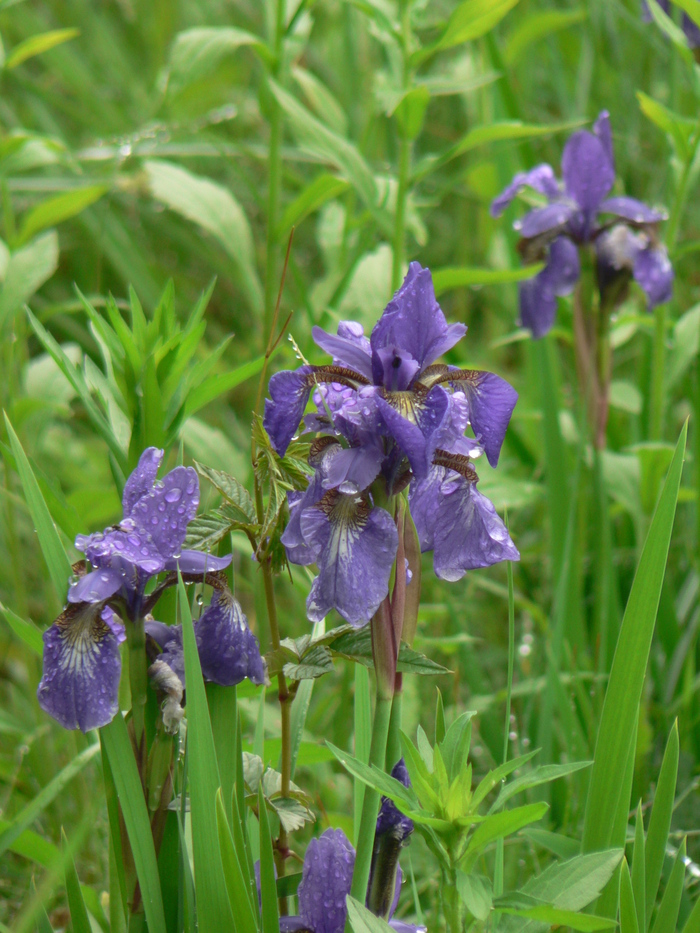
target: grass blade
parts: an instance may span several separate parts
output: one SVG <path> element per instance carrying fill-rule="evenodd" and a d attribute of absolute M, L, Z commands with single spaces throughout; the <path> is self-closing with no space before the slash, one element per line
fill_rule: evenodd
<path fill-rule="evenodd" d="M 648 928 L 657 894 L 663 865 L 673 809 L 679 759 L 679 738 L 677 720 L 673 726 L 669 737 L 660 771 L 648 828 L 645 852 L 646 880 L 646 921 L 645 928 Z"/>
<path fill-rule="evenodd" d="M 73 933 L 92 933 L 90 921 L 80 888 L 80 885 L 72 855 L 68 848 L 68 841 L 65 833 L 62 828 L 62 839 L 65 855 L 65 876 L 66 890 L 72 925 Z"/>
<path fill-rule="evenodd" d="M 241 864 L 234 843 L 227 819 L 221 789 L 218 790 L 216 800 L 216 813 L 218 834 L 224 874 L 231 910 L 236 918 L 236 927 L 237 933 L 257 933 L 257 926 Z M 244 859 L 246 853 L 241 853 Z"/>
<path fill-rule="evenodd" d="M 620 782 L 610 780 L 610 775 L 624 774 L 630 749 L 630 737 L 635 734 L 635 727 L 670 542 L 683 463 L 687 433 L 687 421 L 681 433 L 650 527 L 631 590 L 621 627 L 602 712 L 585 812 L 582 852 L 591 852 L 613 845 L 612 830 L 619 808 L 628 808 L 628 800 L 620 800 Z"/>
<path fill-rule="evenodd" d="M 260 856 L 260 877 L 262 908 L 262 933 L 279 933 L 279 919 L 276 890 L 274 863 L 271 837 L 266 805 L 261 782 L 258 792 L 258 805 Z"/>

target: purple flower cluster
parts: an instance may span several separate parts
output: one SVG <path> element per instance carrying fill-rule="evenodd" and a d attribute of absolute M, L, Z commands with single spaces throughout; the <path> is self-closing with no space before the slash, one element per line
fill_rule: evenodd
<path fill-rule="evenodd" d="M 602 305 L 614 307 L 624 293 L 628 281 L 632 276 L 646 293 L 649 309 L 670 299 L 674 274 L 666 250 L 658 236 L 658 224 L 667 216 L 630 197 L 607 197 L 616 178 L 608 112 L 601 112 L 592 131 L 577 131 L 567 141 L 562 158 L 563 183 L 557 179 L 551 166 L 544 163 L 527 172 L 518 173 L 510 184 L 491 204 L 491 215 L 499 216 L 523 188 L 528 187 L 544 195 L 548 203 L 531 211 L 514 224 L 521 236 L 520 249 L 526 262 L 545 262 L 545 267 L 533 278 L 520 285 L 520 309 L 522 325 L 531 330 L 534 337 L 541 337 L 551 329 L 555 317 L 557 297 L 571 293 L 580 277 L 580 247 L 594 247 L 597 276 Z"/>
<path fill-rule="evenodd" d="M 317 563 L 319 571 L 307 600 L 307 616 L 316 622 L 334 608 L 352 625 L 364 626 L 387 595 L 391 570 L 398 548 L 398 534 L 391 514 L 375 502 L 378 495 L 391 497 L 409 486 L 409 501 L 423 550 L 433 550 L 436 575 L 457 581 L 467 570 L 520 556 L 492 505 L 477 489 L 472 459 L 484 452 L 495 467 L 518 393 L 495 374 L 447 366 L 436 361 L 466 334 L 464 324 L 448 325 L 435 297 L 430 271 L 415 262 L 367 339 L 360 324 L 342 321 L 335 336 L 315 326 L 313 340 L 334 358 L 330 366 L 304 366 L 271 377 L 263 422 L 276 450 L 283 455 L 303 418 L 306 429 L 317 433 L 309 460 L 315 471 L 305 493 L 289 493 L 290 521 L 282 537 L 290 562 L 306 565 Z M 304 411 L 312 395 L 316 410 L 304 418 Z M 468 425 L 476 437 L 464 436 Z"/>
<path fill-rule="evenodd" d="M 125 628 L 113 609 L 130 623 L 143 617 L 147 583 L 160 572 L 180 570 L 184 574 L 201 575 L 226 568 L 232 556 L 220 558 L 198 551 L 182 549 L 188 524 L 196 513 L 199 500 L 198 476 L 192 468 L 176 467 L 159 482 L 155 481 L 164 451 L 149 447 L 128 479 L 123 492 L 123 520 L 102 532 L 76 536 L 76 547 L 84 553 L 93 569 L 70 582 L 67 607 L 44 634 L 43 676 L 38 688 L 39 705 L 65 728 L 87 731 L 108 724 L 118 711 L 118 690 L 121 671 L 120 643 L 126 638 Z M 220 591 L 197 624 L 198 642 L 209 677 L 219 683 L 236 683 L 248 675 L 259 678 L 262 665 L 256 639 L 249 630 L 243 612 L 227 591 Z"/>

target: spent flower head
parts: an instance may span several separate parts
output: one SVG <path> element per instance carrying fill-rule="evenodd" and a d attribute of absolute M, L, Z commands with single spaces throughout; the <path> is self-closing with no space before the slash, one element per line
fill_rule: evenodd
<path fill-rule="evenodd" d="M 650 309 L 670 299 L 674 274 L 667 252 L 658 235 L 658 225 L 667 215 L 627 196 L 607 197 L 616 179 L 609 116 L 604 110 L 595 122 L 593 132 L 578 130 L 567 141 L 562 158 L 562 182 L 557 179 L 551 166 L 542 164 L 527 172 L 520 172 L 491 205 L 492 216 L 499 216 L 523 188 L 530 188 L 544 196 L 547 204 L 532 210 L 514 224 L 521 237 L 519 248 L 526 262 L 544 262 L 545 266 L 536 276 L 519 286 L 521 323 L 532 331 L 533 337 L 541 337 L 551 329 L 555 317 L 557 298 L 572 292 L 581 275 L 580 249 L 593 246 L 602 304 L 611 309 L 623 298 L 629 281 L 633 277 L 644 291 Z"/>
<path fill-rule="evenodd" d="M 454 347 L 467 331 L 463 324 L 448 325 L 434 294 L 431 273 L 415 262 L 367 339 L 360 323 L 341 321 L 335 335 L 314 327 L 313 340 L 333 357 L 332 364 L 281 372 L 271 377 L 263 422 L 277 452 L 283 455 L 303 419 L 307 431 L 316 433 L 309 460 L 315 471 L 304 493 L 289 493 L 290 521 L 281 539 L 291 563 L 319 565 L 307 603 L 309 620 L 320 620 L 334 607 L 350 624 L 363 625 L 371 618 L 386 595 L 399 540 L 393 516 L 379 505 L 409 486 L 411 498 L 423 503 L 414 516 L 424 550 L 433 550 L 436 574 L 455 581 L 469 569 L 520 556 L 490 502 L 476 490 L 477 476 L 470 461 L 483 453 L 495 467 L 518 393 L 505 381 L 492 373 L 439 364 L 438 357 Z M 436 532 L 435 515 L 453 513 L 446 525 Z M 303 417 L 312 395 L 316 410 Z M 469 425 L 476 437 L 464 436 Z"/>

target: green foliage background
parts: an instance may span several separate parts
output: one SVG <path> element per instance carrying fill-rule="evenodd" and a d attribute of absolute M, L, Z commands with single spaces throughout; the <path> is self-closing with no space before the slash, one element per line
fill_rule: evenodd
<path fill-rule="evenodd" d="M 215 0 L 6 0 L 0 3 L 0 192 L 1 198 L 0 401 L 27 453 L 68 554 L 75 534 L 105 527 L 121 515 L 117 484 L 147 444 L 167 445 L 170 466 L 179 455 L 231 473 L 251 490 L 250 429 L 260 363 L 291 226 L 295 229 L 280 313 L 300 349 L 313 362 L 321 359 L 310 338 L 311 327 L 354 317 L 370 329 L 390 296 L 402 143 L 415 129 L 404 255 L 432 268 L 445 314 L 470 326 L 459 362 L 505 376 L 521 393 L 497 472 L 480 465 L 480 487 L 507 516 L 523 560 L 513 567 L 516 645 L 509 755 L 542 747 L 539 763 L 592 760 L 617 634 L 650 519 L 682 425 L 690 417 L 688 453 L 639 715 L 631 803 L 648 810 L 672 723 L 678 718 L 680 761 L 670 844 L 688 833 L 681 920 L 696 900 L 700 777 L 698 498 L 700 371 L 697 255 L 700 217 L 695 194 L 698 103 L 690 66 L 661 30 L 642 21 L 636 0 L 525 1 L 490 5 L 514 8 L 487 34 L 444 50 L 419 68 L 410 101 L 385 21 L 396 14 L 392 2 L 323 0 L 288 8 L 284 57 L 273 62 L 276 4 Z M 610 111 L 618 179 L 616 191 L 671 209 L 676 290 L 665 321 L 646 313 L 641 293 L 634 291 L 612 323 L 615 354 L 608 445 L 597 472 L 587 445 L 575 370 L 570 299 L 561 300 L 553 336 L 536 344 L 516 328 L 518 260 L 511 220 L 491 220 L 487 205 L 515 172 L 545 160 L 557 167 L 568 131 L 593 120 L 602 108 Z M 60 609 L 17 475 L 9 433 L 1 446 L 0 556 L 0 784 L 0 834 L 89 742 L 56 726 L 37 707 L 40 660 L 17 634 L 23 619 L 45 628 Z M 508 593 L 504 566 L 474 572 L 451 586 L 431 578 L 427 554 L 417 647 L 454 672 L 437 678 L 448 716 L 475 708 L 473 762 L 476 775 L 501 761 L 508 641 Z M 66 925 L 64 878 L 56 869 L 62 825 L 70 837 L 88 909 L 100 921 L 108 864 L 106 816 L 97 758 L 52 797 L 0 859 L 0 923 L 29 929 L 27 905 L 43 902 L 55 928 Z M 341 662 L 316 684 L 295 780 L 311 795 L 319 824 L 351 829 L 352 784 L 322 742 L 351 748 L 353 665 Z M 193 343 L 182 399 L 155 366 L 156 330 L 145 335 L 120 376 L 129 397 L 121 417 L 104 393 L 99 332 L 85 306 L 132 322 L 130 287 L 150 321 L 172 279 L 175 313 L 162 312 L 163 341 L 180 327 Z M 583 770 L 530 797 L 552 804 L 544 828 L 580 840 L 590 772 Z M 234 534 L 236 591 L 264 647 L 269 647 L 261 583 L 244 536 Z M 84 364 L 89 392 L 123 447 L 111 454 L 86 404 L 36 338 L 43 325 L 69 360 Z M 277 582 L 282 633 L 295 638 L 310 631 L 303 609 L 309 578 L 298 572 Z M 547 840 L 532 833 L 508 844 L 505 865 L 511 887 L 539 871 L 548 861 Z M 452 0 L 413 3 L 414 28 L 427 49 L 458 6 Z M 411 736 L 435 701 L 434 679 L 406 677 L 405 728 Z M 418 894 L 426 909 L 438 898 L 428 850 L 417 839 L 411 850 Z M 280 119 L 281 175 L 278 196 L 269 201 L 270 126 Z M 258 708 L 244 690 L 239 706 L 250 744 Z M 267 707 L 268 752 L 280 731 L 273 689 Z M 283 340 L 272 366 L 294 366 L 294 350 Z M 217 277 L 201 325 L 189 315 Z M 203 482 L 203 508 L 218 504 L 213 489 Z M 654 101 L 686 119 L 664 116 Z M 667 850 L 665 885 L 675 852 Z"/>

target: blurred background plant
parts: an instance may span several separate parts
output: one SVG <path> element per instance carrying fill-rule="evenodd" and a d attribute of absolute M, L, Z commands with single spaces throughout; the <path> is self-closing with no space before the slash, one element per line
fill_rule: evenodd
<path fill-rule="evenodd" d="M 76 533 L 104 527 L 119 517 L 121 484 L 149 443 L 234 475 L 251 490 L 250 420 L 290 231 L 295 228 L 281 311 L 301 353 L 316 361 L 309 331 L 347 317 L 372 325 L 410 258 L 430 267 L 446 317 L 469 324 L 469 359 L 449 359 L 506 376 L 520 394 L 497 474 L 480 466 L 481 488 L 508 517 L 523 560 L 514 568 L 514 684 L 508 734 L 510 758 L 540 746 L 539 764 L 591 760 L 623 610 L 681 424 L 691 416 L 689 453 L 639 712 L 629 777 L 630 806 L 651 804 L 666 742 L 678 717 L 678 768 L 660 890 L 678 891 L 679 928 L 690 912 L 700 871 L 697 837 L 689 833 L 685 861 L 675 859 L 683 835 L 698 825 L 699 472 L 700 309 L 694 261 L 700 242 L 695 192 L 699 133 L 697 67 L 681 27 L 692 0 L 662 10 L 651 0 L 652 23 L 644 22 L 637 0 L 409 2 L 153 2 L 85 3 L 79 0 L 1 2 L 0 193 L 2 201 L 0 256 L 0 400 L 23 445 L 68 554 Z M 560 298 L 556 327 L 538 343 L 517 327 L 517 281 L 537 270 L 519 267 L 513 230 L 489 217 L 489 203 L 515 173 L 543 161 L 558 165 L 566 134 L 609 110 L 620 191 L 671 211 L 665 235 L 676 275 L 673 303 L 648 315 L 641 292 L 633 291 L 610 323 L 614 354 L 607 442 L 595 469 L 576 388 L 572 301 Z M 54 590 L 37 544 L 9 436 L 2 437 L 0 684 L 0 922 L 29 930 L 40 902 L 56 928 L 67 925 L 59 827 L 67 827 L 88 908 L 104 929 L 103 903 L 109 852 L 99 770 L 87 739 L 55 728 L 39 710 L 34 695 L 41 671 L 31 619 L 42 629 L 56 616 L 65 594 Z M 434 580 L 425 585 L 415 646 L 454 671 L 438 677 L 448 721 L 474 708 L 472 761 L 477 777 L 502 761 L 508 642 L 508 592 L 504 569 L 495 566 L 448 587 Z M 294 778 L 312 798 L 320 827 L 341 826 L 352 839 L 351 784 L 322 740 L 351 749 L 353 724 L 343 712 L 354 687 L 353 665 L 341 663 L 315 686 Z M 510 839 L 505 856 L 506 889 L 517 887 L 582 835 L 590 771 L 582 770 L 524 798 L 551 803 L 544 827 Z M 234 534 L 236 592 L 265 648 L 269 647 L 262 582 L 244 541 Z M 302 609 L 310 581 L 299 573 L 277 587 L 281 632 L 295 638 L 310 631 Z M 417 839 L 411 850 L 416 894 L 428 913 L 440 899 L 427 848 Z M 422 709 L 434 706 L 434 681 L 406 679 L 404 729 L 413 736 Z M 628 849 L 637 926 L 649 926 L 656 888 L 640 909 L 641 842 Z M 238 704 L 250 745 L 258 713 L 253 688 Z M 279 710 L 269 697 L 264 728 L 279 736 Z M 282 346 L 274 363 L 293 364 L 294 350 Z M 67 782 L 50 782 L 68 764 Z M 209 491 L 204 507 L 220 501 Z"/>

